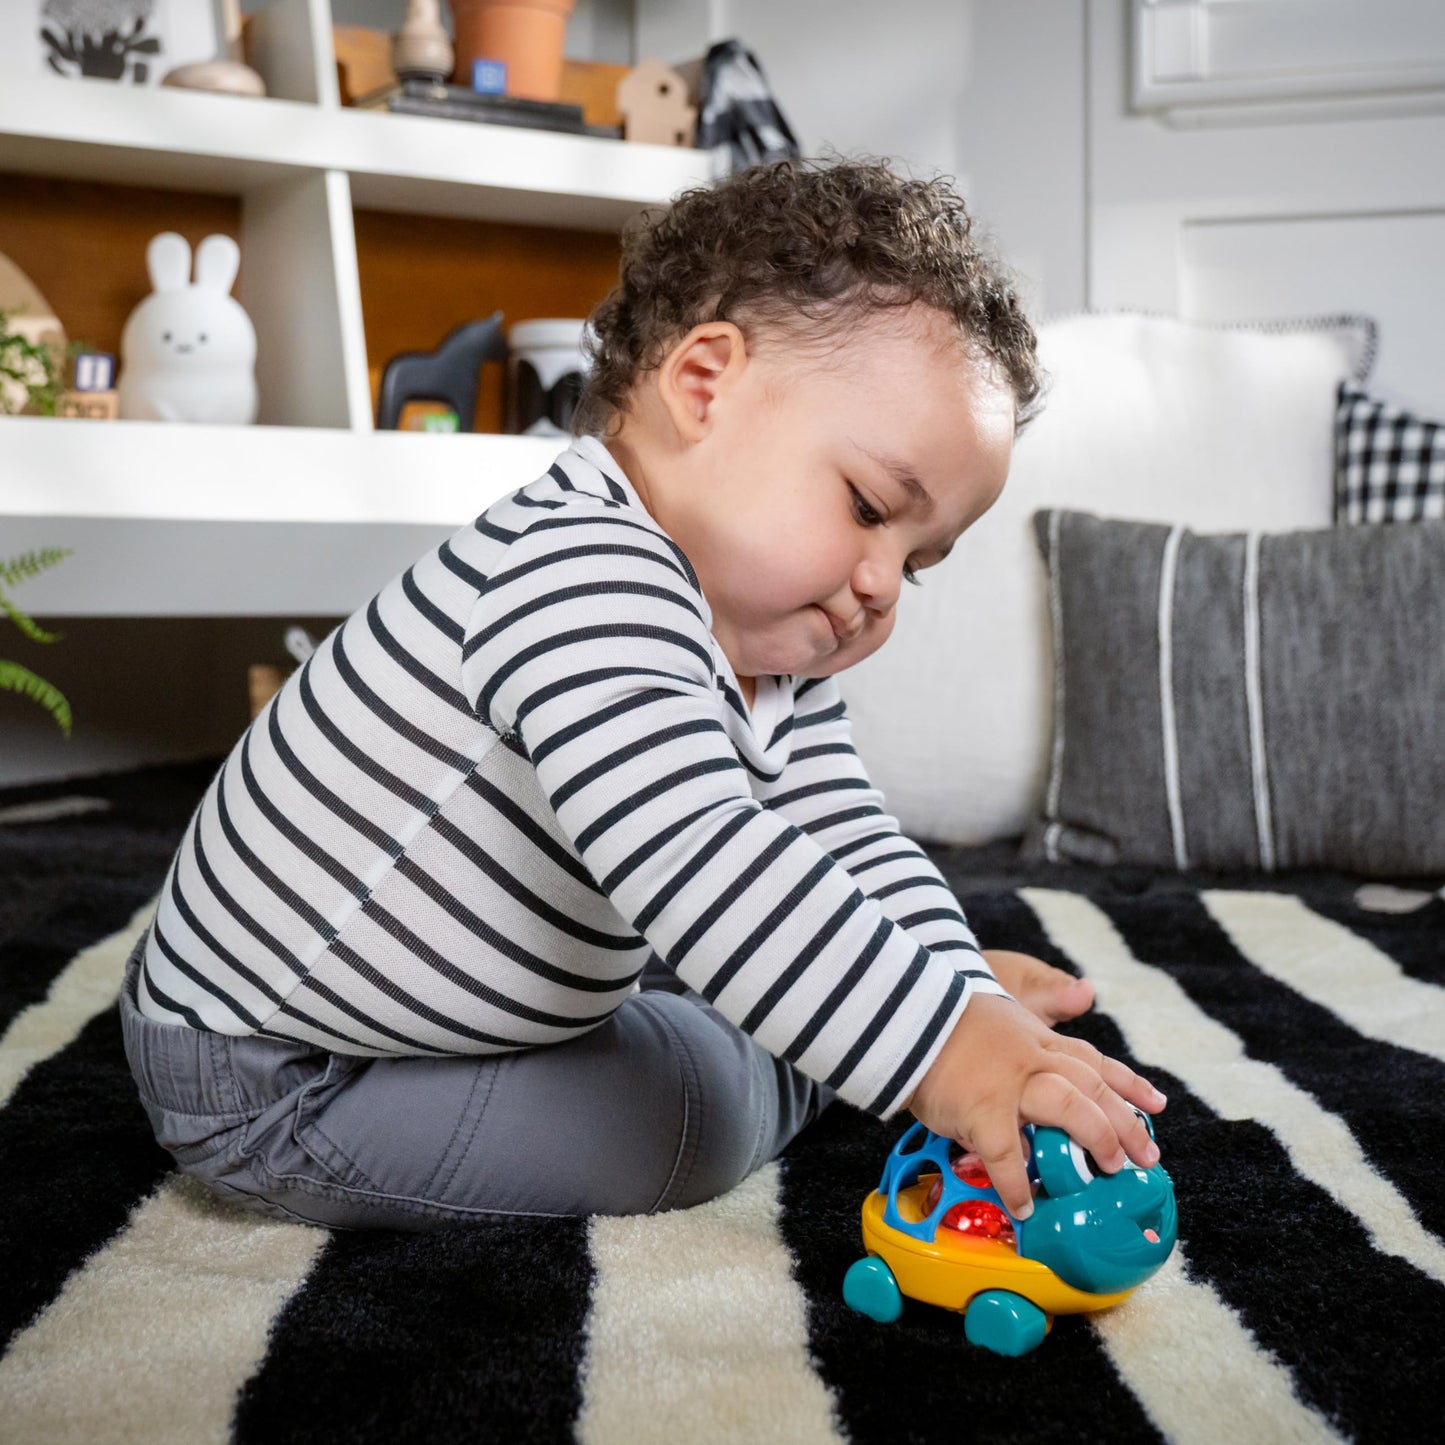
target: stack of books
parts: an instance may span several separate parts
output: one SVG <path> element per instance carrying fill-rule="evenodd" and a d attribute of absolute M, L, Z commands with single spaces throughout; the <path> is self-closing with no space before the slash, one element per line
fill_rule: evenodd
<path fill-rule="evenodd" d="M 586 124 L 581 105 L 557 103 L 480 93 L 465 87 L 410 78 L 362 97 L 355 102 L 358 108 L 533 128 L 617 139 L 621 138 L 621 127 Z"/>

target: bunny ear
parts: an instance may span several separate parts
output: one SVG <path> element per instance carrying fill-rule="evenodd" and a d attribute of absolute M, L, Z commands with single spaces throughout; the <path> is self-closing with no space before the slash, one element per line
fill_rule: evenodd
<path fill-rule="evenodd" d="M 190 244 L 180 235 L 173 232 L 165 232 L 154 236 L 148 245 L 146 254 L 148 270 L 153 290 L 157 292 L 175 291 L 184 287 L 189 283 L 191 260 Z"/>
<path fill-rule="evenodd" d="M 238 272 L 240 256 L 239 247 L 231 237 L 221 234 L 216 234 L 207 237 L 201 242 L 196 255 L 196 284 L 204 288 L 217 290 L 222 294 L 228 294 Z"/>

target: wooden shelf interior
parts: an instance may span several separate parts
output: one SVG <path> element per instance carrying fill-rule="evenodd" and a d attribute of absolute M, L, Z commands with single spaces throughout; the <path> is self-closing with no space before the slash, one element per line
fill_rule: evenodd
<path fill-rule="evenodd" d="M 585 317 L 616 281 L 620 248 L 617 236 L 600 233 L 360 210 L 355 213 L 356 241 L 373 410 L 376 404 L 381 371 L 388 359 L 404 350 L 431 351 L 454 326 L 502 311 L 506 328 L 518 321 L 546 317 Z M 490 363 L 482 369 L 476 430 L 493 433 L 502 429 L 502 367 Z"/>
<path fill-rule="evenodd" d="M 620 242 L 613 234 L 363 210 L 354 213 L 359 284 L 373 412 L 382 368 L 398 351 L 431 351 L 454 326 L 502 310 L 506 324 L 541 317 L 585 317 L 616 281 Z M 176 230 L 195 247 L 207 234 L 228 233 L 242 245 L 242 266 L 235 293 L 245 297 L 247 254 L 244 203 L 239 197 L 0 173 L 0 250 L 28 274 L 54 308 L 70 340 L 119 356 L 121 330 L 130 311 L 150 290 L 145 261 L 146 244 L 159 231 Z M 484 367 L 476 429 L 495 433 L 502 428 L 502 368 Z M 290 347 L 282 307 L 269 314 L 252 308 L 260 347 Z M 266 414 L 264 389 L 262 422 L 295 420 Z M 339 424 L 328 415 L 317 424 Z"/>
<path fill-rule="evenodd" d="M 240 241 L 242 221 L 240 197 L 49 179 L 30 175 L 0 174 L 0 250 L 30 277 L 54 309 L 69 339 L 118 356 L 122 327 L 130 312 L 150 290 L 144 251 L 151 237 L 165 229 L 180 232 L 194 249 L 205 236 L 220 232 Z"/>

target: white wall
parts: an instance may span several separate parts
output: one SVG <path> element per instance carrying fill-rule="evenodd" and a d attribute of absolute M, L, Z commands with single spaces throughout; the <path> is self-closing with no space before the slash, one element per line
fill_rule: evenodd
<path fill-rule="evenodd" d="M 636 48 L 639 54 L 656 55 L 670 63 L 698 57 L 715 39 L 738 38 L 753 51 L 768 78 L 771 90 L 806 151 L 814 155 L 826 147 L 890 156 L 919 169 L 959 174 L 958 117 L 967 84 L 973 0 L 896 0 L 885 8 L 867 0 L 685 0 L 638 0 Z"/>
<path fill-rule="evenodd" d="M 637 0 L 637 51 L 673 61 L 695 58 L 715 39 L 738 38 L 755 53 L 806 154 L 830 150 L 887 156 L 918 175 L 939 172 L 955 177 L 978 219 L 1017 273 L 1032 310 L 1058 313 L 1084 307 L 1085 0 L 898 0 L 885 7 L 868 0 L 803 0 L 781 5 L 764 0 Z"/>
<path fill-rule="evenodd" d="M 810 155 L 828 148 L 892 156 L 914 170 L 956 175 L 976 214 L 1020 277 L 1035 316 L 1131 306 L 1207 320 L 1259 319 L 1355 309 L 1378 317 L 1382 344 L 1375 380 L 1385 393 L 1438 413 L 1445 395 L 1445 281 L 1436 262 L 1445 233 L 1445 95 L 1417 95 L 1412 116 L 1384 114 L 1387 101 L 1279 112 L 1236 111 L 1233 123 L 1185 129 L 1130 110 L 1130 0 L 898 0 L 886 7 L 855 0 L 636 0 L 637 51 L 673 60 L 695 57 L 714 39 L 736 36 L 756 52 L 782 109 Z M 1440 0 L 1417 0 L 1422 27 Z M 1408 24 L 1409 10 L 1391 10 L 1396 25 Z"/>
<path fill-rule="evenodd" d="M 968 81 L 972 4 L 949 0 L 897 0 L 883 7 L 871 0 L 805 0 L 788 5 L 762 0 L 725 0 L 714 20 L 754 51 L 783 110 L 805 150 L 814 154 L 827 145 L 845 153 L 862 152 L 891 156 L 916 169 L 959 175 L 966 162 L 958 147 L 958 116 Z"/>
<path fill-rule="evenodd" d="M 996 237 L 1001 253 L 1024 282 L 1025 305 L 1035 317 L 1072 313 L 1087 308 L 1088 43 L 1085 0 L 979 0 L 970 6 L 972 30 L 967 79 L 959 109 L 956 146 L 969 183 L 966 193 L 971 208 Z"/>
<path fill-rule="evenodd" d="M 1420 93 L 1406 102 L 1417 114 L 1385 114 L 1391 95 L 1308 107 L 1220 111 L 1214 124 L 1179 126 L 1128 110 L 1130 38 L 1127 0 L 1089 0 L 1088 296 L 1094 308 L 1138 307 L 1213 321 L 1293 317 L 1345 310 L 1370 314 L 1379 322 L 1381 347 L 1373 382 L 1381 392 L 1438 416 L 1445 405 L 1445 275 L 1439 263 L 1445 230 L 1445 93 Z M 1420 0 L 1421 15 L 1440 0 Z M 1408 52 L 1408 31 L 1394 46 Z"/>

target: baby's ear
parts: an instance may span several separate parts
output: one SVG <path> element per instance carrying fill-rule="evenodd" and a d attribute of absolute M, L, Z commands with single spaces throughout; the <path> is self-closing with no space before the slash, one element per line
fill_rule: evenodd
<path fill-rule="evenodd" d="M 696 325 L 667 355 L 658 371 L 658 393 L 683 441 L 698 441 L 709 428 L 712 410 L 719 396 L 740 377 L 748 361 L 746 341 L 737 325 L 720 321 Z"/>

